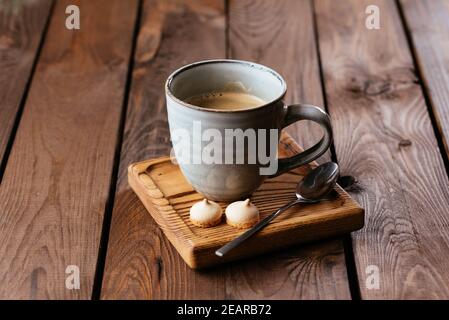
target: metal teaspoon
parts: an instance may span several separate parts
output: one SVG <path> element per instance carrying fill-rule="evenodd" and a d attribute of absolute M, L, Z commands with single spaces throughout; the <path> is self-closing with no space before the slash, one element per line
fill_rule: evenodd
<path fill-rule="evenodd" d="M 265 227 L 266 225 L 283 212 L 294 205 L 301 203 L 309 204 L 319 202 L 331 191 L 332 191 L 337 181 L 339 174 L 339 168 L 337 164 L 332 162 L 328 162 L 319 166 L 308 173 L 298 184 L 296 190 L 296 199 L 293 200 L 280 208 L 262 220 L 250 229 L 220 248 L 215 253 L 217 256 L 222 257 L 227 253 L 238 246 L 253 235 Z"/>

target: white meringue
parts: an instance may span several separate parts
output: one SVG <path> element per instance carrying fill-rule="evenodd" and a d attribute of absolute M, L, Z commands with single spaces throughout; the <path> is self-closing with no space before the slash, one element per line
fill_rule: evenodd
<path fill-rule="evenodd" d="M 239 228 L 248 228 L 256 224 L 259 220 L 259 211 L 257 207 L 247 199 L 243 201 L 237 201 L 232 203 L 227 207 L 225 212 L 226 216 L 226 220 L 229 225 Z"/>
<path fill-rule="evenodd" d="M 205 228 L 210 227 L 217 225 L 221 221 L 222 217 L 223 211 L 219 204 L 218 204 L 205 198 L 203 200 L 196 203 L 190 208 L 190 219 L 193 224 L 197 226 Z"/>

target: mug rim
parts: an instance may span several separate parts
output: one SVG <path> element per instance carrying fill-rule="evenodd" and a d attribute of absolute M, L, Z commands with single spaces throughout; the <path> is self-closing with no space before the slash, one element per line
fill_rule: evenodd
<path fill-rule="evenodd" d="M 281 100 L 285 96 L 287 89 L 287 85 L 284 79 L 279 73 L 272 69 L 266 66 L 256 63 L 248 61 L 243 60 L 227 59 L 213 59 L 209 60 L 204 60 L 191 63 L 183 66 L 177 69 L 170 74 L 166 81 L 165 86 L 166 95 L 176 102 L 181 105 L 195 110 L 219 113 L 239 113 L 256 111 L 273 104 Z M 176 97 L 171 90 L 170 86 L 174 78 L 178 75 L 185 71 L 201 65 L 208 64 L 213 64 L 226 63 L 242 64 L 248 67 L 256 67 L 263 71 L 268 72 L 280 80 L 282 86 L 282 90 L 281 94 L 277 97 L 255 108 L 231 110 L 221 109 L 214 109 L 201 107 L 196 105 L 190 104 Z"/>

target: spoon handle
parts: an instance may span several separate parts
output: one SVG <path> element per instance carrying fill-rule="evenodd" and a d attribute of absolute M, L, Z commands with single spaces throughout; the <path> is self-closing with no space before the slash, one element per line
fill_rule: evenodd
<path fill-rule="evenodd" d="M 262 229 L 270 222 L 279 215 L 286 210 L 296 204 L 304 201 L 299 198 L 292 201 L 281 207 L 271 214 L 259 222 L 250 229 L 217 250 L 215 253 L 217 256 L 222 257 L 231 250 L 238 246 L 243 242 Z"/>

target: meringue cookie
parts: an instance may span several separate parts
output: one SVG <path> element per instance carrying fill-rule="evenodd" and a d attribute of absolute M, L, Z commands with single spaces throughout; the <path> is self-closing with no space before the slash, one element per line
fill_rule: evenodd
<path fill-rule="evenodd" d="M 259 211 L 255 205 L 251 203 L 249 199 L 242 201 L 237 201 L 232 203 L 227 207 L 225 211 L 226 217 L 226 222 L 230 225 L 239 228 L 248 228 L 256 224 L 259 220 Z"/>
<path fill-rule="evenodd" d="M 223 211 L 219 204 L 216 203 L 205 198 L 205 199 L 194 204 L 190 209 L 190 219 L 193 224 L 200 227 L 205 228 L 214 226 L 221 222 Z"/>

